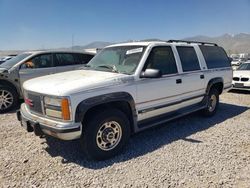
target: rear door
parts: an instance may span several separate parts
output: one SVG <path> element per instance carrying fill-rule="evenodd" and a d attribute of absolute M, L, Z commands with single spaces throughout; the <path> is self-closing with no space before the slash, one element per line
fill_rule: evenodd
<path fill-rule="evenodd" d="M 176 46 L 176 49 L 179 56 L 179 62 L 181 66 L 182 70 L 181 69 L 182 73 L 180 74 L 181 78 L 180 78 L 182 83 L 181 84 L 183 93 L 182 96 L 183 104 L 182 102 L 182 107 L 188 106 L 199 102 L 203 99 L 205 92 L 206 88 L 205 87 L 205 76 L 202 70 L 201 69 L 201 64 L 197 55 L 197 53 L 194 47 L 192 46 Z"/>
<path fill-rule="evenodd" d="M 55 53 L 54 55 L 54 59 L 57 69 L 56 67 L 56 72 L 62 72 L 79 69 L 81 67 L 85 64 L 89 62 L 89 60 L 93 57 L 89 55 L 84 56 L 84 54 L 72 53 Z"/>
<path fill-rule="evenodd" d="M 51 53 L 47 53 L 45 54 L 40 54 L 33 57 L 22 64 L 19 69 L 19 74 L 21 86 L 22 86 L 25 81 L 33 78 L 55 73 L 55 68 L 52 59 L 52 55 Z"/>

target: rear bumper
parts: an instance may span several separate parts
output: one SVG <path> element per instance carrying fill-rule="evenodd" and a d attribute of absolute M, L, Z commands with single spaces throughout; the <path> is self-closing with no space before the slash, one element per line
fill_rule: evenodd
<path fill-rule="evenodd" d="M 22 104 L 20 111 L 17 111 L 16 116 L 17 114 L 17 118 L 20 122 L 22 127 L 26 129 L 26 131 L 35 133 L 35 135 L 40 136 L 45 134 L 48 135 L 64 140 L 71 140 L 80 138 L 81 134 L 81 123 L 67 122 L 58 122 L 54 121 L 32 114 L 29 112 L 24 104 Z"/>

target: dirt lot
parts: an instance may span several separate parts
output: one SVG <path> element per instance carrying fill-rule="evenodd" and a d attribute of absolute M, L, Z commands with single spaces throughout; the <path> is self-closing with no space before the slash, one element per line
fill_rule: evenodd
<path fill-rule="evenodd" d="M 196 113 L 175 121 L 163 126 L 145 131 L 132 137 L 132 138 L 122 154 L 110 160 L 99 162 L 88 161 L 82 153 L 78 141 L 71 141 L 65 142 L 50 138 L 42 138 L 36 137 L 31 133 L 27 133 L 22 129 L 17 121 L 14 113 L 0 115 L 0 187 L 85 187 L 194 187 L 250 187 L 250 93 L 240 92 L 242 93 L 226 93 L 221 96 L 221 103 L 217 115 L 211 118 L 205 118 Z"/>

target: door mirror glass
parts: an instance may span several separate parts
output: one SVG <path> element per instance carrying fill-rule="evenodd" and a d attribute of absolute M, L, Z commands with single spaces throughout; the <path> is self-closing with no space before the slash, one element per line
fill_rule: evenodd
<path fill-rule="evenodd" d="M 141 78 L 158 78 L 162 77 L 162 72 L 160 70 L 156 69 L 146 69 L 143 73 L 142 71 Z"/>

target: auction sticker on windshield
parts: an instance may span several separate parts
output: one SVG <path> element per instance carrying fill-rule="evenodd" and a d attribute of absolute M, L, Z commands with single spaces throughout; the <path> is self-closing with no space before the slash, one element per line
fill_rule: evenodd
<path fill-rule="evenodd" d="M 142 46 L 141 48 L 137 48 L 129 50 L 126 52 L 126 55 L 134 54 L 135 53 L 139 53 L 143 51 L 143 50 Z"/>

